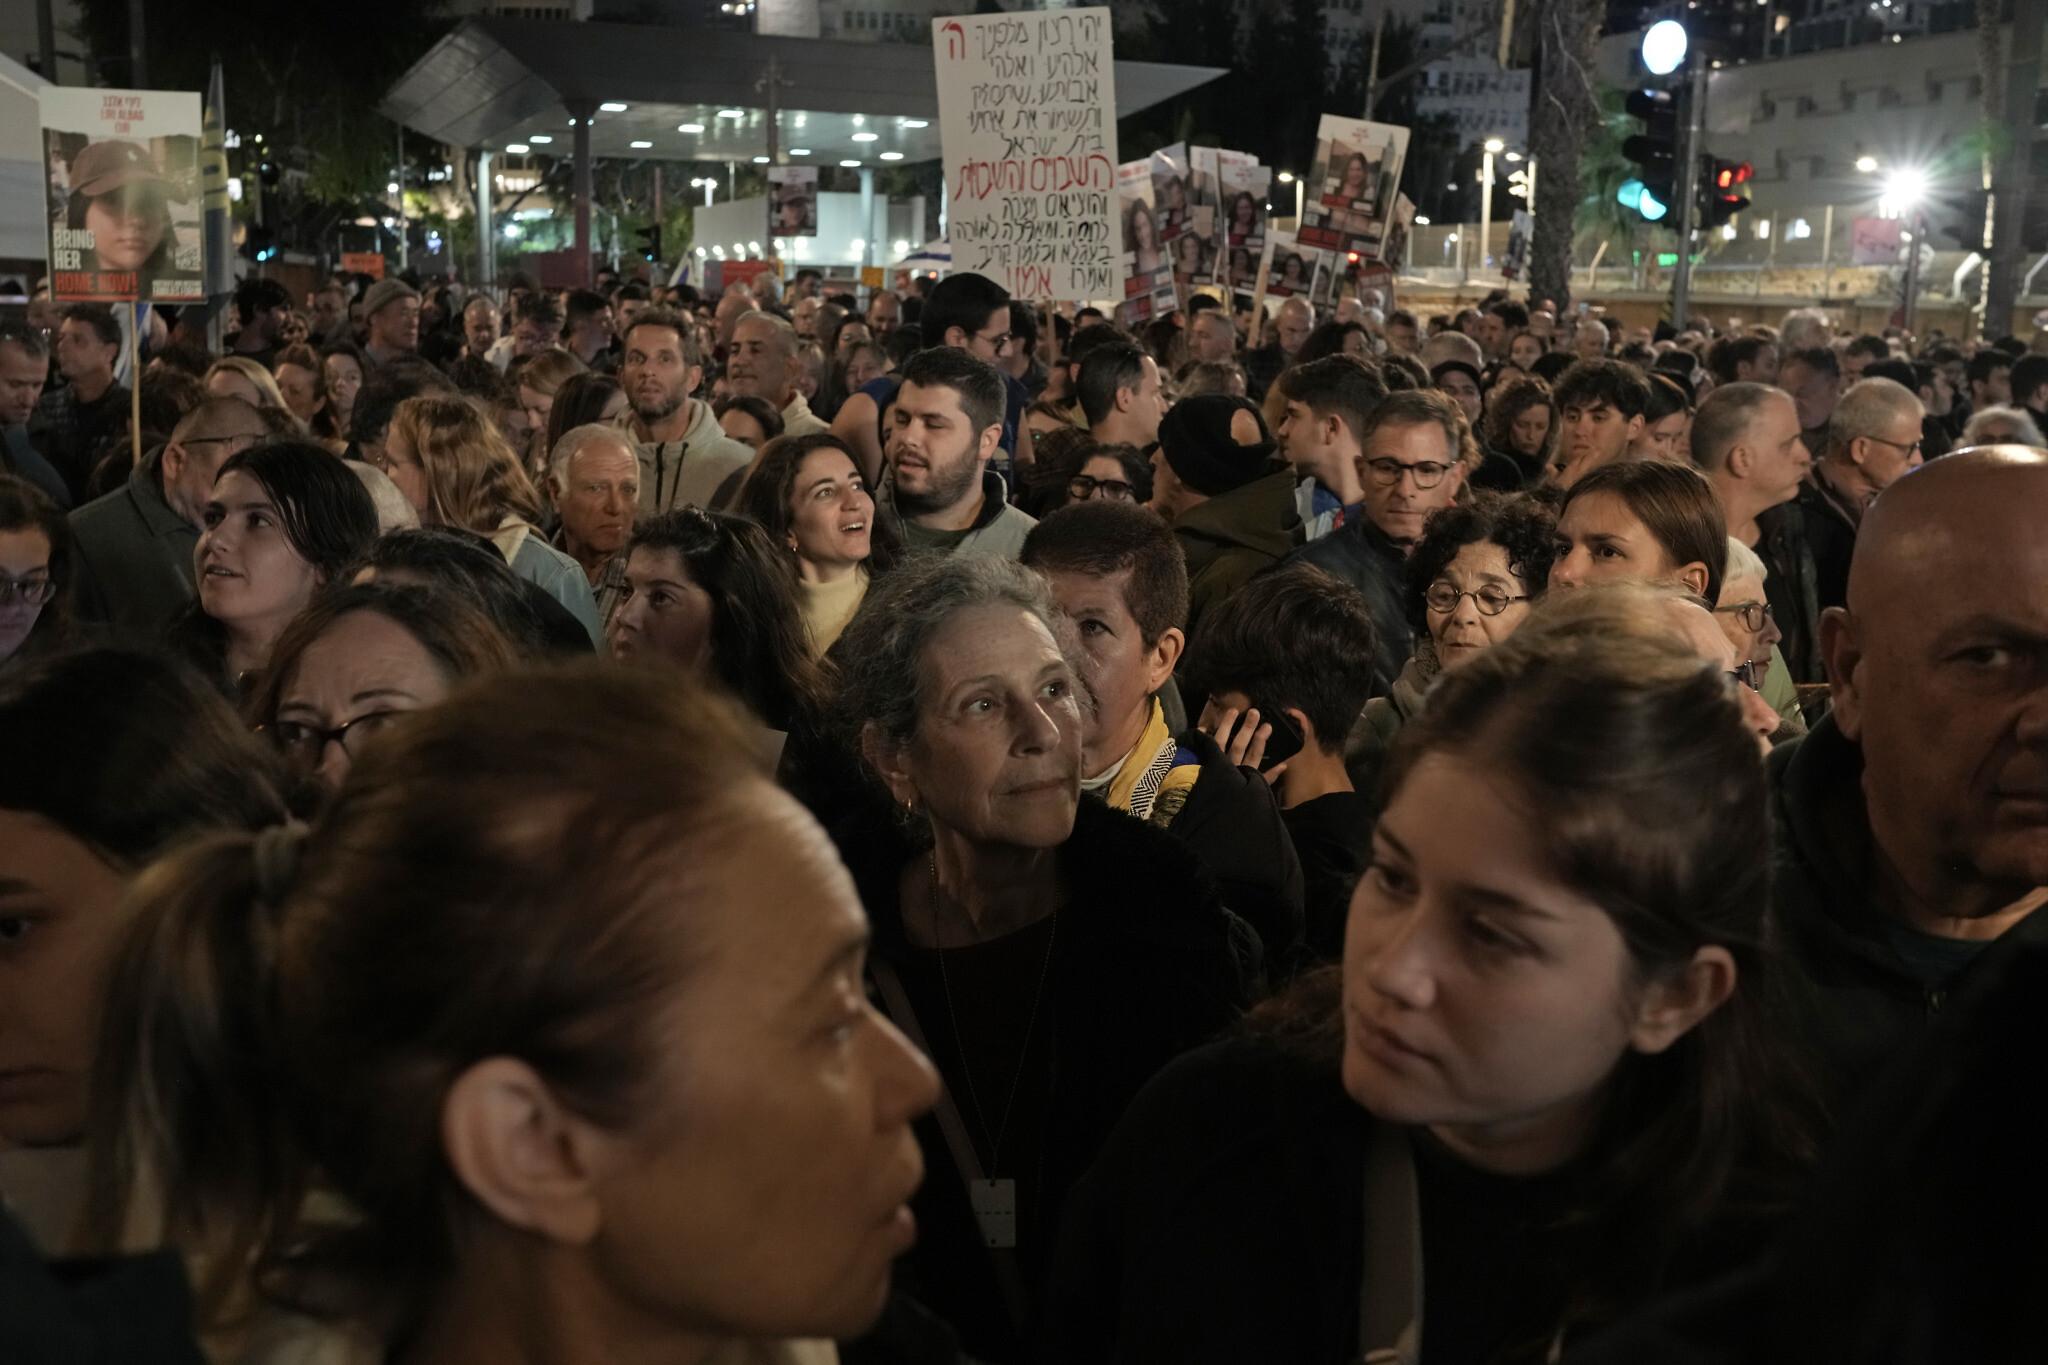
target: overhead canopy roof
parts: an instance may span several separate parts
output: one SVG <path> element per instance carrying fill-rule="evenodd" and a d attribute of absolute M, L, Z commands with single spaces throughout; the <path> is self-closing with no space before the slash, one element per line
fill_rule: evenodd
<path fill-rule="evenodd" d="M 392 120 L 451 145 L 497 150 L 546 138 L 549 151 L 567 154 L 572 103 L 625 105 L 596 112 L 590 136 L 594 157 L 745 161 L 768 152 L 763 78 L 773 57 L 779 70 L 782 150 L 804 163 L 834 164 L 842 160 L 916 162 L 941 156 L 933 56 L 929 46 L 759 36 L 736 31 L 492 17 L 467 20 L 433 47 L 387 93 L 379 109 Z M 1225 74 L 1218 68 L 1117 61 L 1115 79 L 1119 118 L 1136 113 Z"/>

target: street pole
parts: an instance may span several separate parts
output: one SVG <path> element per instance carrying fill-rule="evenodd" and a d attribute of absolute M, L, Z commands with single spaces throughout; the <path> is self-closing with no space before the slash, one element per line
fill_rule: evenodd
<path fill-rule="evenodd" d="M 1478 250 L 1478 263 L 1481 275 L 1486 276 L 1488 253 L 1490 246 L 1491 202 L 1494 172 L 1494 153 L 1489 147 L 1483 151 L 1482 180 L 1481 226 Z"/>
<path fill-rule="evenodd" d="M 1825 205 L 1822 253 L 1823 291 L 1822 304 L 1827 304 L 1831 297 L 1831 248 L 1833 228 L 1834 204 L 1830 202 Z"/>
<path fill-rule="evenodd" d="M 1902 310 L 1902 324 L 1910 340 L 1914 330 L 1919 278 L 1919 263 L 1925 228 L 1925 215 L 1916 210 L 1911 221 L 1911 240 L 1909 244 L 1904 284 L 1904 296 Z"/>
<path fill-rule="evenodd" d="M 589 288 L 593 281 L 591 249 L 591 201 L 593 193 L 593 173 L 590 142 L 592 121 L 595 110 L 594 101 L 575 101 L 569 109 L 574 127 L 573 147 L 574 169 L 574 267 L 576 283 L 583 288 Z"/>
<path fill-rule="evenodd" d="M 407 268 L 409 261 L 408 230 L 404 197 L 406 168 L 403 124 L 397 127 L 397 159 L 396 163 L 398 242 L 398 263 L 401 271 Z"/>
<path fill-rule="evenodd" d="M 494 197 L 494 181 L 491 167 L 492 153 L 488 148 L 478 152 L 476 180 L 476 206 L 479 259 L 478 288 L 488 290 L 495 285 L 495 232 L 493 219 Z"/>
<path fill-rule="evenodd" d="M 53 10 L 53 0 L 37 0 L 38 41 L 42 68 L 40 74 L 53 84 L 58 83 L 56 38 Z"/>
<path fill-rule="evenodd" d="M 1689 56 L 1689 76 L 1685 131 L 1680 158 L 1678 192 L 1678 257 L 1673 289 L 1672 324 L 1675 330 L 1683 331 L 1688 320 L 1693 248 L 1692 244 L 1707 93 L 1708 66 L 1695 45 Z"/>

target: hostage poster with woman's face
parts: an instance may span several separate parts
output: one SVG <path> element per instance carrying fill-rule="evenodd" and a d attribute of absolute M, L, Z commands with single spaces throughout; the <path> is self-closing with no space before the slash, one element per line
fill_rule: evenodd
<path fill-rule="evenodd" d="M 201 102 L 198 94 L 50 86 L 40 92 L 49 226 L 49 263 L 53 297 L 60 301 L 111 301 L 139 299 L 188 303 L 204 298 L 201 188 L 198 160 L 201 137 Z"/>
<path fill-rule="evenodd" d="M 1409 138 L 1408 128 L 1325 114 L 1320 121 L 1315 157 L 1310 170 L 1298 234 L 1301 244 L 1323 250 L 1359 254 L 1363 260 L 1383 260 L 1386 235 L 1393 220 L 1402 167 Z"/>

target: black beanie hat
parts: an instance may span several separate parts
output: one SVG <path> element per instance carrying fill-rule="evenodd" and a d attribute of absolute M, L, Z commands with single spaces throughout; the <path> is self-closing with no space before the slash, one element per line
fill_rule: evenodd
<path fill-rule="evenodd" d="M 1275 447 L 1258 406 L 1245 398 L 1221 394 L 1205 394 L 1182 399 L 1167 412 L 1158 430 L 1160 452 L 1168 465 L 1185 486 L 1205 496 L 1220 496 L 1266 475 Z M 1240 445 L 1230 435 L 1234 415 L 1241 410 L 1252 414 L 1257 422 L 1261 441 L 1254 445 Z"/>

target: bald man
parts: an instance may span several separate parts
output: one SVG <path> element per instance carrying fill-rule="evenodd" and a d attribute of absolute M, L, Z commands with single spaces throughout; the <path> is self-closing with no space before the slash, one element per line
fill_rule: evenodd
<path fill-rule="evenodd" d="M 1284 370 L 1291 366 L 1314 326 L 1314 312 L 1305 299 L 1295 296 L 1282 301 L 1267 330 L 1270 341 L 1245 353 L 1243 360 L 1248 382 L 1248 392 L 1255 401 L 1262 401 L 1268 389 Z"/>
<path fill-rule="evenodd" d="M 1951 993 L 2027 942 L 2048 940 L 2048 915 L 2032 914 L 2048 897 L 2048 536 L 2048 455 L 2004 445 L 1947 457 L 1894 483 L 1863 513 L 1844 607 L 1825 612 L 1821 632 L 1834 709 L 1807 737 L 1774 753 L 1769 772 L 1779 828 L 1773 898 L 1810 998 L 1809 1025 L 1821 1083 L 1849 1095 L 1909 1045 Z"/>

